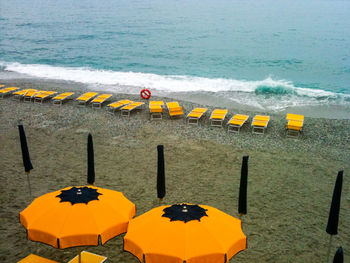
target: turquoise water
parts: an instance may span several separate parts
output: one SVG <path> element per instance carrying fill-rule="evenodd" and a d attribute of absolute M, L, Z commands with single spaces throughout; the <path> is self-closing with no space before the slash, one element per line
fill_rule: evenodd
<path fill-rule="evenodd" d="M 201 97 L 212 96 L 213 100 L 223 99 L 263 110 L 280 110 L 290 107 L 301 106 L 340 105 L 346 112 L 350 106 L 350 1 L 320 0 L 284 0 L 280 1 L 264 0 L 207 0 L 165 1 L 127 0 L 115 1 L 69 0 L 55 1 L 51 0 L 9 1 L 0 0 L 0 56 L 1 78 L 11 77 L 13 72 L 28 77 L 81 82 L 93 88 L 135 93 L 142 87 L 149 87 L 154 94 L 169 94 L 180 93 L 185 97 L 194 93 Z"/>

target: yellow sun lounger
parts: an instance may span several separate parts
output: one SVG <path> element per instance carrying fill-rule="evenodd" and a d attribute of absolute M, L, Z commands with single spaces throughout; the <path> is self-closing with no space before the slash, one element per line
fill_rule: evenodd
<path fill-rule="evenodd" d="M 209 109 L 205 108 L 194 108 L 187 116 L 188 125 L 189 124 L 193 124 L 198 125 L 199 123 L 199 121 L 204 115 L 207 111 Z"/>
<path fill-rule="evenodd" d="M 87 92 L 80 96 L 81 97 L 76 98 L 77 105 L 79 105 L 86 106 L 88 102 L 89 102 L 97 95 L 99 94 L 95 92 Z"/>
<path fill-rule="evenodd" d="M 286 136 L 289 137 L 298 137 L 302 131 L 304 119 L 304 115 L 300 115 L 288 113 L 286 117 L 287 122 L 286 127 Z"/>
<path fill-rule="evenodd" d="M 53 98 L 51 97 L 57 93 L 58 92 L 52 91 L 42 91 L 37 93 L 33 96 L 34 98 L 34 102 L 37 102 L 44 103 L 42 102 L 48 99 Z"/>
<path fill-rule="evenodd" d="M 151 120 L 158 119 L 162 119 L 162 115 L 164 107 L 164 101 L 150 101 L 149 104 L 150 118 Z"/>
<path fill-rule="evenodd" d="M 43 91 L 31 90 L 27 92 L 23 95 L 23 101 L 26 102 L 31 102 L 35 95 L 39 94 Z"/>
<path fill-rule="evenodd" d="M 8 88 L 4 88 L 0 90 L 0 94 L 1 98 L 4 98 L 6 96 L 11 95 L 14 91 L 20 89 L 16 87 L 6 87 Z M 0 86 L 4 86 L 5 85 L 0 85 Z"/>
<path fill-rule="evenodd" d="M 107 257 L 99 255 L 85 251 L 82 251 L 81 254 L 81 262 L 84 263 L 102 263 L 106 261 Z M 67 263 L 78 263 L 79 261 L 79 255 L 78 255 L 71 260 Z"/>
<path fill-rule="evenodd" d="M 68 98 L 74 94 L 73 92 L 64 92 L 66 93 L 62 93 L 52 98 L 52 102 L 53 104 L 62 105 L 64 101 L 70 99 Z"/>
<path fill-rule="evenodd" d="M 111 95 L 113 94 L 102 94 L 100 95 L 91 101 L 92 107 L 93 108 L 101 108 L 103 103 L 108 99 L 113 96 Z"/>
<path fill-rule="evenodd" d="M 223 123 L 228 112 L 228 110 L 226 109 L 215 109 L 212 113 L 210 117 L 210 125 L 214 127 L 222 127 Z"/>
<path fill-rule="evenodd" d="M 121 100 L 108 104 L 106 109 L 111 113 L 115 113 L 115 111 L 119 109 L 124 106 L 125 106 L 129 104 L 134 102 L 130 100 L 125 99 L 127 100 Z"/>
<path fill-rule="evenodd" d="M 252 125 L 252 133 L 259 134 L 264 134 L 266 128 L 267 128 L 270 118 L 270 116 L 261 115 L 257 115 L 253 118 Z"/>
<path fill-rule="evenodd" d="M 184 115 L 183 111 L 183 107 L 178 104 L 180 103 L 176 102 L 167 102 L 166 104 L 168 109 L 170 118 L 175 117 L 181 116 Z"/>
<path fill-rule="evenodd" d="M 230 132 L 239 133 L 241 128 L 249 118 L 249 116 L 248 115 L 236 114 L 228 121 L 227 126 L 228 124 L 228 132 Z"/>
<path fill-rule="evenodd" d="M 17 91 L 12 94 L 14 95 L 13 98 L 15 100 L 21 100 L 24 96 L 26 94 L 29 92 L 29 93 L 36 92 L 38 91 L 35 89 L 22 89 L 24 90 Z"/>
<path fill-rule="evenodd" d="M 16 263 L 59 263 L 56 261 L 51 260 L 35 255 L 36 254 L 31 254 L 21 260 Z"/>
<path fill-rule="evenodd" d="M 146 103 L 142 102 L 134 102 L 132 103 L 131 103 L 127 105 L 122 107 L 121 110 L 121 116 L 128 117 L 130 117 L 130 115 L 133 110 L 139 109 Z"/>

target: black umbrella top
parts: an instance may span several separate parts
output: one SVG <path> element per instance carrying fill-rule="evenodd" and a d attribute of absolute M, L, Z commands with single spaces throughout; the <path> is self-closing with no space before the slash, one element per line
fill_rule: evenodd
<path fill-rule="evenodd" d="M 98 190 L 93 188 L 87 187 L 73 187 L 67 190 L 61 190 L 61 194 L 60 194 L 55 197 L 59 197 L 61 199 L 60 202 L 69 202 L 73 205 L 79 203 L 83 203 L 88 204 L 90 201 L 95 200 L 99 200 L 98 196 L 103 194 L 100 193 L 96 191 Z"/>
<path fill-rule="evenodd" d="M 161 216 L 170 218 L 170 221 L 182 221 L 186 223 L 190 221 L 195 220 L 201 221 L 199 220 L 204 216 L 208 216 L 206 213 L 207 209 L 205 209 L 197 205 L 192 205 L 184 203 L 180 204 L 176 204 L 171 206 L 164 209 L 163 208 L 164 214 Z"/>

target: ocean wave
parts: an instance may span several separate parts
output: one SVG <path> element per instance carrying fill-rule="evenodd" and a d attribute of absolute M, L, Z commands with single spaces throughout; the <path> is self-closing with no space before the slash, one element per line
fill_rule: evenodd
<path fill-rule="evenodd" d="M 217 78 L 209 78 L 179 75 L 161 75 L 148 73 L 132 72 L 120 72 L 105 70 L 100 70 L 89 68 L 84 68 L 64 67 L 41 64 L 23 64 L 15 62 L 0 62 L 0 66 L 3 70 L 16 72 L 38 78 L 52 79 L 77 82 L 99 86 L 100 85 L 108 85 L 110 90 L 115 86 L 117 91 L 121 91 L 121 87 L 145 87 L 154 90 L 171 93 L 182 92 L 186 92 L 233 93 L 239 93 L 259 96 L 265 99 L 272 96 L 283 96 L 283 100 L 289 100 L 293 97 L 306 97 L 318 100 L 323 100 L 336 99 L 341 97 L 344 102 L 348 101 L 349 95 L 339 94 L 319 89 L 314 89 L 302 87 L 296 87 L 291 81 L 275 79 L 270 77 L 257 81 Z M 127 93 L 127 88 L 122 91 Z"/>

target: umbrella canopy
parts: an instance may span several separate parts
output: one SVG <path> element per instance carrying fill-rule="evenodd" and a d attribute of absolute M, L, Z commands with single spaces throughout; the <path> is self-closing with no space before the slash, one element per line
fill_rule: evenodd
<path fill-rule="evenodd" d="M 63 249 L 68 247 L 94 245 L 98 245 L 100 240 L 102 244 L 127 230 L 128 221 L 135 215 L 135 205 L 131 202 L 120 192 L 96 187 L 90 186 L 88 187 L 69 187 L 53 192 L 45 194 L 37 198 L 25 209 L 20 214 L 20 222 L 26 228 L 28 238 L 33 241 L 37 241 L 48 244 L 54 247 Z"/>
<path fill-rule="evenodd" d="M 182 263 L 186 260 L 186 263 L 213 262 L 226 262 L 237 253 L 246 248 L 246 237 L 242 231 L 241 226 L 241 220 L 235 218 L 215 208 L 204 205 L 179 204 L 170 206 L 161 206 L 153 209 L 129 222 L 128 231 L 124 238 L 124 249 L 132 253 L 142 262 L 153 263 L 151 262 L 168 263 Z"/>

